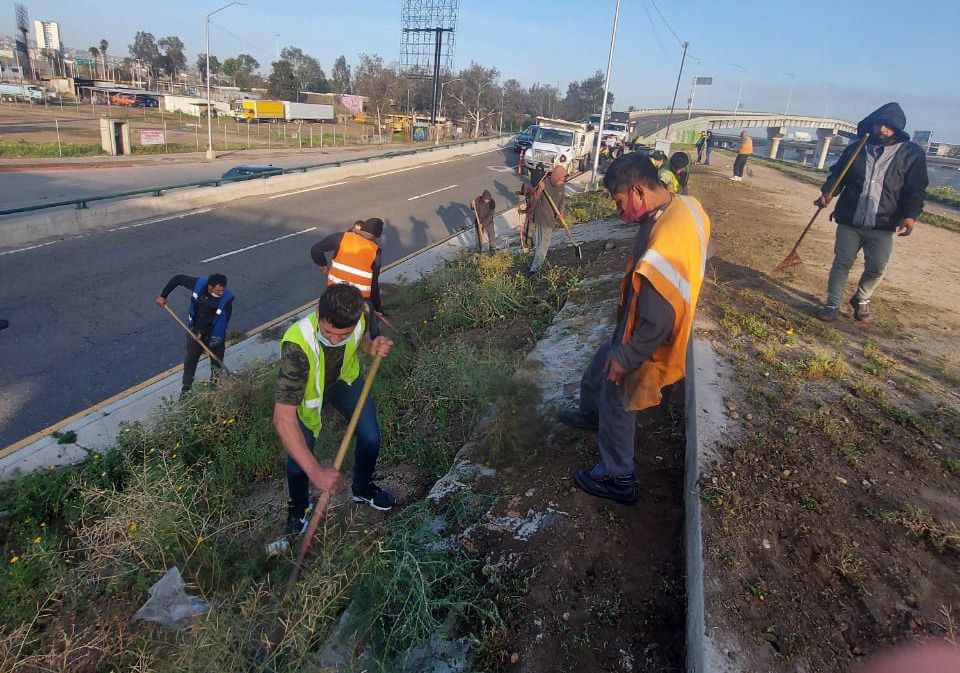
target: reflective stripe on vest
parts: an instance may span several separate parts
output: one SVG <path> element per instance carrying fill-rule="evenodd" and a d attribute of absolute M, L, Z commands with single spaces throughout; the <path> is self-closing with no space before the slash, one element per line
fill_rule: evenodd
<path fill-rule="evenodd" d="M 353 282 L 332 273 L 328 272 L 327 278 L 328 282 L 328 285 L 341 284 L 347 284 L 356 287 L 367 299 L 372 291 L 372 285 L 367 285 Z"/>
<path fill-rule="evenodd" d="M 332 268 L 372 280 L 373 276 L 372 272 L 366 271 L 343 264 L 335 260 L 330 263 Z"/>

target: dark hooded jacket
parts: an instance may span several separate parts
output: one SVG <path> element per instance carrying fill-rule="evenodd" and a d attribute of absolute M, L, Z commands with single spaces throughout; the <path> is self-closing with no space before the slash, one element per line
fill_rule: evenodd
<path fill-rule="evenodd" d="M 481 225 L 485 225 L 492 221 L 496 210 L 496 205 L 489 190 L 484 190 L 481 195 L 474 201 L 477 217 Z M 484 201 L 484 197 L 490 198 L 489 202 Z"/>
<path fill-rule="evenodd" d="M 873 125 L 879 123 L 894 129 L 896 133 L 892 145 L 881 145 L 870 138 L 836 190 L 838 196 L 833 217 L 839 224 L 885 231 L 895 231 L 904 218 L 917 218 L 922 213 L 928 180 L 924 150 L 918 145 L 909 141 L 909 136 L 904 130 L 906 123 L 905 114 L 898 103 L 893 102 L 878 108 L 859 123 L 857 130 L 859 137 L 872 132 Z M 856 143 L 851 143 L 830 170 L 830 175 L 821 189 L 823 195 L 827 193 L 856 147 Z M 895 153 L 883 171 L 882 157 L 889 152 Z M 872 180 L 880 181 L 870 194 L 870 184 Z"/>

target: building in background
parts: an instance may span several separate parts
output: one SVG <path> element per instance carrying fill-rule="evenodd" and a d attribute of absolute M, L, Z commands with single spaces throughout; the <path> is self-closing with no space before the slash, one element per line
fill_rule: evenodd
<path fill-rule="evenodd" d="M 62 55 L 63 51 L 63 46 L 60 33 L 59 23 L 55 21 L 45 21 L 35 20 L 34 26 L 37 48 L 39 52 L 55 52 Z"/>

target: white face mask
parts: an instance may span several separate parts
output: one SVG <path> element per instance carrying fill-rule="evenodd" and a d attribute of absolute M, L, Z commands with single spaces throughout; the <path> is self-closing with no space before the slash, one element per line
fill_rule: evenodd
<path fill-rule="evenodd" d="M 349 336 L 336 344 L 333 343 L 328 340 L 318 328 L 316 335 L 319 343 L 326 347 L 333 348 L 344 347 L 349 340 Z"/>

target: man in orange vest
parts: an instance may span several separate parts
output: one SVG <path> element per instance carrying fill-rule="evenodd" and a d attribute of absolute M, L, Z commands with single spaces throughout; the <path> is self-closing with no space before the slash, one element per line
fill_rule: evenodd
<path fill-rule="evenodd" d="M 751 137 L 745 130 L 741 134 L 741 140 L 733 166 L 733 175 L 730 180 L 737 181 L 742 181 L 743 172 L 748 159 L 752 153 L 753 149 L 753 142 Z"/>
<path fill-rule="evenodd" d="M 310 248 L 313 260 L 327 276 L 328 287 L 339 283 L 346 283 L 358 288 L 365 299 L 368 310 L 368 329 L 372 339 L 379 335 L 378 315 L 382 315 L 382 309 L 379 282 L 382 260 L 382 254 L 378 241 L 382 234 L 384 223 L 380 218 L 372 218 L 365 220 L 357 220 L 349 231 L 332 234 Z M 332 258 L 328 264 L 326 253 L 332 254 Z"/>
<path fill-rule="evenodd" d="M 684 378 L 687 348 L 703 275 L 711 224 L 700 203 L 694 198 L 670 193 L 659 180 L 657 169 L 645 154 L 631 153 L 611 163 L 603 182 L 612 196 L 622 220 L 639 226 L 622 284 L 616 326 L 611 339 L 600 348 L 582 376 L 579 408 L 560 411 L 560 420 L 571 426 L 598 431 L 599 462 L 593 469 L 578 470 L 574 476 L 577 486 L 592 495 L 631 505 L 637 498 L 634 458 L 637 412 L 661 404 L 661 389 Z"/>

